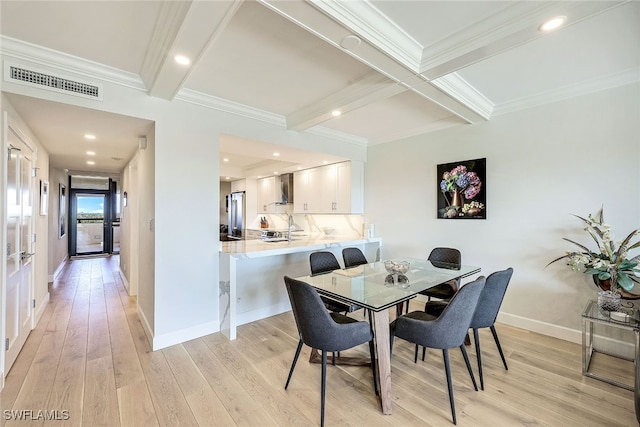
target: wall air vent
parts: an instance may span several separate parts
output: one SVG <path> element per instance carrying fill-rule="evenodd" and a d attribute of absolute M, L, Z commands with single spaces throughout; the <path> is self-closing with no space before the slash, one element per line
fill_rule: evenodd
<path fill-rule="evenodd" d="M 58 76 L 25 68 L 20 66 L 8 65 L 5 69 L 5 80 L 51 90 L 62 93 L 93 99 L 102 100 L 102 89 L 101 85 L 88 83 Z"/>

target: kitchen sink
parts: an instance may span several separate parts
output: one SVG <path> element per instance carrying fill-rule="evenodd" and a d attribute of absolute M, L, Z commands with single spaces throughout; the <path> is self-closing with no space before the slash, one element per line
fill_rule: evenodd
<path fill-rule="evenodd" d="M 288 238 L 284 237 L 268 237 L 270 238 L 266 238 L 260 239 L 264 242 L 279 242 L 288 241 Z"/>

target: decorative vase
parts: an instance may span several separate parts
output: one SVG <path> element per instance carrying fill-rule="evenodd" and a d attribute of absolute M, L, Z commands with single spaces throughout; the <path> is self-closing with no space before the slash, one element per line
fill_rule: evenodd
<path fill-rule="evenodd" d="M 458 206 L 459 208 L 463 208 L 464 202 L 463 196 L 461 191 L 454 191 L 452 195 L 451 207 L 452 206 Z"/>
<path fill-rule="evenodd" d="M 618 311 L 621 307 L 621 296 L 619 293 L 609 290 L 605 291 L 598 291 L 598 305 L 601 310 L 605 312 Z"/>
<path fill-rule="evenodd" d="M 607 291 L 611 290 L 611 279 L 600 280 L 597 275 L 593 275 L 592 277 L 595 284 L 599 289 L 603 291 Z M 620 294 L 622 299 L 629 300 L 640 299 L 640 294 L 635 294 L 628 292 L 621 288 L 617 288 L 617 286 L 613 286 L 616 288 L 616 293 Z"/>

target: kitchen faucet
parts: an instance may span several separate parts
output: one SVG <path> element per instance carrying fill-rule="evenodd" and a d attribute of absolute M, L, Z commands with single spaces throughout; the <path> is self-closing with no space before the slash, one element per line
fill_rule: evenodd
<path fill-rule="evenodd" d="M 293 222 L 293 217 L 290 213 L 288 216 L 288 239 L 289 243 L 291 241 L 291 237 Z"/>

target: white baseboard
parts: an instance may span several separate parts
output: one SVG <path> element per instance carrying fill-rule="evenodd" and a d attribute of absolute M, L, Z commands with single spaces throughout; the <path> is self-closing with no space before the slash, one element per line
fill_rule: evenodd
<path fill-rule="evenodd" d="M 147 337 L 149 343 L 150 343 L 151 346 L 153 342 L 153 332 L 147 319 L 142 310 L 141 310 L 139 305 L 137 305 L 136 310 L 139 319 L 143 327 L 143 329 Z"/>
<path fill-rule="evenodd" d="M 118 270 L 124 286 L 129 296 L 132 296 L 130 292 L 130 286 L 128 281 L 123 271 L 119 268 Z"/>
<path fill-rule="evenodd" d="M 152 347 L 153 351 L 159 350 L 167 347 L 185 342 L 194 339 L 218 332 L 220 331 L 219 322 L 209 322 L 182 330 L 154 336 L 153 339 L 153 343 Z"/>
<path fill-rule="evenodd" d="M 548 336 L 576 343 L 581 343 L 581 331 L 568 328 L 512 314 L 500 312 L 497 319 L 498 322 Z"/>
<path fill-rule="evenodd" d="M 237 313 L 237 326 L 242 325 L 267 318 L 273 316 L 286 312 L 291 310 L 291 306 L 289 301 L 285 301 L 278 304 L 273 305 L 255 310 L 250 311 L 243 313 Z"/>
<path fill-rule="evenodd" d="M 47 292 L 45 297 L 42 300 L 39 305 L 36 309 L 34 315 L 35 316 L 33 325 L 37 325 L 45 311 L 46 307 L 50 300 L 50 294 L 51 293 Z"/>
<path fill-rule="evenodd" d="M 582 330 L 576 330 L 547 323 L 507 313 L 499 313 L 497 321 L 501 323 L 544 335 L 560 339 L 578 344 L 582 344 Z M 634 359 L 635 347 L 635 343 L 613 338 L 607 337 L 596 332 L 594 335 L 594 346 L 598 351 L 630 359 Z"/>
<path fill-rule="evenodd" d="M 52 283 L 57 277 L 60 274 L 68 259 L 68 255 L 65 255 L 65 256 L 54 272 L 53 274 L 48 276 L 48 283 Z"/>

